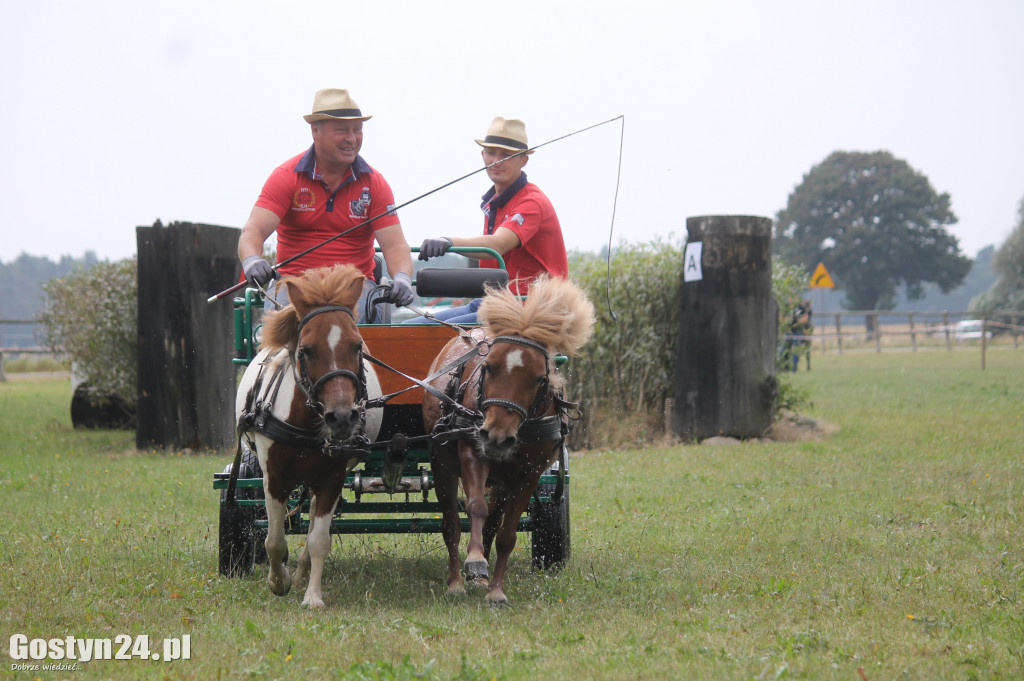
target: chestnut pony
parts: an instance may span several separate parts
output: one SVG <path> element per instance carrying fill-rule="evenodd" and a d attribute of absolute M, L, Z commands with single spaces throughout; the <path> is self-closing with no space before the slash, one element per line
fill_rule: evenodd
<path fill-rule="evenodd" d="M 584 292 L 569 280 L 541 277 L 534 281 L 524 302 L 506 289 L 489 288 L 477 313 L 483 327 L 449 342 L 430 366 L 431 374 L 462 356 L 475 343 L 479 345 L 479 355 L 432 383 L 456 401 L 483 416 L 471 434 L 443 444 L 436 438 L 430 455 L 435 488 L 442 513 L 442 532 L 448 552 L 448 594 L 465 594 L 459 559 L 461 524 L 458 509 L 458 483 L 461 478 L 471 530 L 464 570 L 472 582 L 489 586 L 484 599 L 493 606 L 508 603 L 503 586 L 508 560 L 515 545 L 518 522 L 527 507 L 540 478 L 558 456 L 567 426 L 562 381 L 552 360 L 555 354 L 577 355 L 590 336 L 594 323 L 594 309 Z M 422 408 L 426 430 L 437 433 L 459 425 L 457 415 L 437 398 L 427 392 Z M 497 555 L 492 579 L 487 577 L 491 541 L 496 539 Z"/>
<path fill-rule="evenodd" d="M 344 447 L 364 437 L 374 441 L 380 426 L 380 409 L 365 411 L 365 399 L 381 395 L 374 369 L 362 359 L 363 340 L 357 326 L 357 303 L 363 289 L 364 276 L 350 264 L 309 270 L 300 277 L 284 279 L 291 304 L 264 317 L 262 349 L 249 365 L 237 390 L 236 409 L 240 439 L 256 454 L 263 472 L 268 528 L 265 544 L 269 566 L 268 585 L 274 594 L 287 595 L 293 582 L 286 565 L 288 549 L 284 529 L 288 496 L 301 484 L 310 490 L 310 521 L 307 541 L 296 567 L 295 582 L 308 582 L 302 605 L 323 609 L 321 586 L 323 567 L 331 546 L 330 525 L 349 470 L 358 462 Z"/>

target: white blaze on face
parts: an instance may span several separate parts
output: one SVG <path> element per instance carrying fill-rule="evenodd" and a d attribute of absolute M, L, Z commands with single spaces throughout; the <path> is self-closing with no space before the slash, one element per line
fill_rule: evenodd
<path fill-rule="evenodd" d="M 520 349 L 515 349 L 506 355 L 506 369 L 510 374 L 515 368 L 524 366 L 523 357 L 523 351 Z"/>
<path fill-rule="evenodd" d="M 342 331 L 341 327 L 336 325 L 332 327 L 327 337 L 327 341 L 332 355 L 332 369 L 336 368 L 333 362 L 333 358 L 336 348 L 342 337 Z"/>

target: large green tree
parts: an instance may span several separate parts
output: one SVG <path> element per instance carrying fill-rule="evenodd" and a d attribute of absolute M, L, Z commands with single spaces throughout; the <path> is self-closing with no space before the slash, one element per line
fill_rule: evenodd
<path fill-rule="evenodd" d="M 1011 321 L 1014 315 L 998 315 L 993 312 L 1024 312 L 1024 199 L 1022 199 L 1018 211 L 1017 225 L 1006 240 L 998 249 L 993 258 L 992 267 L 997 279 L 990 289 L 971 302 L 970 311 L 980 314 L 984 313 L 992 318 L 1007 322 Z"/>
<path fill-rule="evenodd" d="M 934 191 L 927 177 L 887 151 L 866 152 L 835 152 L 811 170 L 790 195 L 786 207 L 778 213 L 774 243 L 776 254 L 789 264 L 811 269 L 822 261 L 840 289 L 844 290 L 847 310 L 886 310 L 895 307 L 895 292 L 901 283 L 906 285 L 909 299 L 916 300 L 923 295 L 925 282 L 935 282 L 945 293 L 959 285 L 970 269 L 971 260 L 960 253 L 958 240 L 945 229 L 958 221 L 950 207 L 950 195 Z"/>

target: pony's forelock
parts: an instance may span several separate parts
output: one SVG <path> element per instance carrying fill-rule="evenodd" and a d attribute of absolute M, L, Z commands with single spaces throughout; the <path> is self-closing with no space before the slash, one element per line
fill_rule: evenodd
<path fill-rule="evenodd" d="M 329 267 L 316 268 L 305 271 L 301 276 L 285 278 L 282 283 L 288 287 L 289 297 L 295 300 L 302 300 L 307 305 L 313 307 L 336 305 L 348 307 L 356 314 L 364 276 L 358 269 L 351 265 L 337 265 Z M 291 304 L 282 309 L 269 313 L 264 317 L 262 341 L 265 346 L 272 348 L 288 347 L 293 350 L 298 341 L 299 311 Z"/>
<path fill-rule="evenodd" d="M 526 301 L 522 302 L 506 288 L 496 289 L 489 287 L 478 312 L 478 318 L 487 328 L 490 336 L 513 335 L 523 337 L 539 343 L 553 351 L 575 356 L 590 337 L 595 322 L 594 309 L 586 294 L 570 280 L 541 275 L 531 286 Z"/>

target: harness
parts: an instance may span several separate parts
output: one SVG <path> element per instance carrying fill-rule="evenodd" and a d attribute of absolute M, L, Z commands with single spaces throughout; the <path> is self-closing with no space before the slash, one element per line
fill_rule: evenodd
<path fill-rule="evenodd" d="M 247 432 L 255 430 L 274 441 L 303 449 L 318 450 L 332 457 L 365 458 L 369 452 L 369 441 L 364 435 L 367 390 L 362 350 L 358 356 L 359 373 L 344 369 L 331 370 L 313 382 L 310 376 L 304 353 L 298 348 L 293 358 L 290 354 L 286 361 L 278 362 L 272 374 L 266 375 L 269 358 L 262 363 L 258 374 L 246 397 L 245 405 L 239 417 L 238 426 L 239 440 Z M 339 376 L 349 377 L 354 383 L 360 410 L 360 420 L 354 434 L 344 441 L 332 438 L 323 419 L 325 407 L 317 396 L 325 382 Z M 314 413 L 314 421 L 319 426 L 305 429 L 273 416 L 272 409 L 289 368 L 293 373 L 296 384 L 305 396 L 307 409 Z M 324 313 L 341 311 L 356 319 L 350 308 L 342 306 L 323 306 L 310 311 L 298 324 L 298 332 L 314 317 Z"/>
<path fill-rule="evenodd" d="M 439 440 L 446 441 L 453 439 L 478 439 L 484 411 L 491 406 L 503 407 L 520 415 L 522 419 L 516 435 L 521 439 L 529 442 L 552 441 L 563 442 L 569 430 L 569 421 L 579 419 L 579 405 L 565 400 L 564 393 L 551 391 L 550 377 L 551 363 L 549 351 L 542 345 L 529 339 L 517 336 L 499 336 L 489 341 L 480 341 L 478 347 L 507 343 L 531 348 L 541 353 L 545 361 L 545 375 L 530 406 L 526 407 L 511 400 L 484 397 L 484 386 L 487 374 L 486 364 L 480 363 L 467 379 L 463 381 L 465 363 L 460 364 L 451 374 L 445 392 L 449 399 L 442 402 L 442 415 L 433 429 Z M 468 415 L 453 408 L 452 403 L 461 407 L 463 401 L 474 380 L 476 384 L 476 400 L 477 410 Z M 547 409 L 542 409 L 549 400 L 554 414 L 542 415 Z M 570 409 L 575 410 L 574 414 L 569 413 Z"/>

